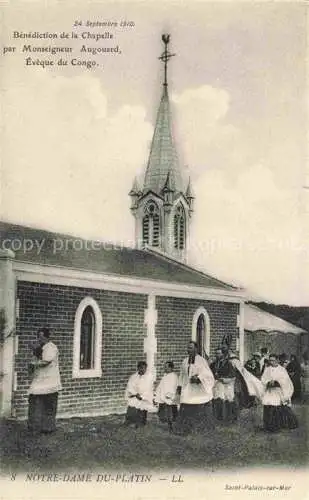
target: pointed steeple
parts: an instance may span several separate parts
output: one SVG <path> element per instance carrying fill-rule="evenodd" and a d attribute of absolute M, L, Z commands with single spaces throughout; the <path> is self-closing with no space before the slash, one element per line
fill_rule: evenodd
<path fill-rule="evenodd" d="M 130 192 L 131 200 L 131 212 L 135 219 L 135 240 L 137 248 L 152 248 L 164 253 L 173 258 L 182 261 L 186 261 L 189 245 L 190 220 L 193 212 L 193 204 L 194 196 L 192 192 L 191 182 L 186 186 L 182 176 L 182 171 L 178 162 L 177 154 L 172 135 L 171 115 L 168 91 L 167 69 L 169 60 L 174 54 L 169 53 L 168 46 L 170 39 L 170 35 L 163 35 L 164 50 L 159 59 L 164 63 L 164 74 L 162 94 L 157 115 L 153 137 L 142 189 L 138 186 L 136 179 Z"/>
<path fill-rule="evenodd" d="M 132 187 L 129 193 L 129 195 L 131 198 L 131 210 L 133 210 L 137 208 L 137 205 L 138 199 L 141 193 L 141 189 L 140 188 L 136 177 L 135 176 Z"/>
<path fill-rule="evenodd" d="M 131 196 L 135 194 L 137 194 L 137 196 L 140 192 L 141 191 L 138 183 L 137 177 L 135 175 L 132 187 L 130 193 L 129 191 L 129 196 Z"/>
<path fill-rule="evenodd" d="M 186 197 L 188 201 L 190 212 L 194 211 L 193 210 L 193 205 L 195 197 L 194 193 L 193 192 L 191 181 L 191 180 L 190 176 L 189 179 L 186 191 Z"/>
<path fill-rule="evenodd" d="M 164 191 L 170 192 L 168 191 L 173 191 L 171 186 L 170 173 L 171 172 L 168 172 L 165 183 L 163 188 L 163 192 Z"/>
<path fill-rule="evenodd" d="M 166 181 L 162 190 L 163 197 L 165 206 L 172 206 L 173 196 L 174 191 L 171 186 L 170 176 L 170 172 L 168 172 L 167 176 Z"/>
<path fill-rule="evenodd" d="M 186 197 L 188 198 L 192 198 L 194 199 L 195 197 L 193 193 L 191 181 L 191 177 L 189 177 L 188 183 L 186 191 Z"/>
<path fill-rule="evenodd" d="M 163 35 L 162 40 L 165 45 L 165 49 L 160 58 L 164 63 L 164 72 L 163 91 L 157 115 L 155 127 L 144 181 L 143 192 L 145 193 L 151 190 L 160 196 L 164 186 L 168 174 L 169 174 L 171 187 L 175 192 L 184 192 L 184 187 L 175 146 L 173 140 L 171 122 L 171 114 L 168 93 L 167 68 L 167 64 L 170 58 L 175 55 L 170 53 L 167 47 L 170 37 L 169 35 Z"/>

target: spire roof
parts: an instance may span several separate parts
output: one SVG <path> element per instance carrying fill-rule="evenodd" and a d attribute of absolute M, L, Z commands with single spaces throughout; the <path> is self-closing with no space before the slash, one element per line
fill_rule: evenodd
<path fill-rule="evenodd" d="M 167 48 L 169 41 L 169 35 L 163 35 L 162 40 L 165 45 L 165 49 L 160 58 L 164 63 L 164 74 L 163 91 L 157 115 L 155 127 L 148 162 L 145 175 L 144 185 L 143 189 L 144 193 L 151 190 L 160 195 L 169 174 L 170 188 L 177 192 L 184 192 L 184 187 L 175 146 L 173 140 L 171 122 L 171 113 L 168 93 L 167 72 L 167 64 L 169 60 L 174 54 L 170 54 Z"/>
<path fill-rule="evenodd" d="M 195 197 L 192 187 L 191 180 L 190 176 L 189 179 L 186 191 L 186 196 L 189 200 L 189 198 L 194 199 Z"/>
<path fill-rule="evenodd" d="M 138 177 L 135 177 L 133 183 L 131 190 L 129 194 L 130 195 L 138 194 L 140 193 L 140 189 L 139 184 L 137 178 Z"/>
<path fill-rule="evenodd" d="M 163 189 L 163 191 L 171 192 L 173 191 L 171 187 L 170 174 L 170 172 L 168 172 L 167 176 Z"/>
<path fill-rule="evenodd" d="M 151 146 L 148 163 L 145 175 L 144 186 L 144 192 L 150 190 L 159 194 L 164 186 L 169 173 L 170 187 L 177 192 L 183 192 L 184 190 L 176 149 L 173 140 L 171 129 L 171 114 L 167 86 L 164 86 L 162 96 L 157 115 L 156 123 Z"/>

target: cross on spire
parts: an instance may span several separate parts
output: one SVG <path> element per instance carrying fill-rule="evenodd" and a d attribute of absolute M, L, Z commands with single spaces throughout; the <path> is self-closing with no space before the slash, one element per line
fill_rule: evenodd
<path fill-rule="evenodd" d="M 168 34 L 163 34 L 162 36 L 162 40 L 165 46 L 164 52 L 163 52 L 159 58 L 159 59 L 163 61 L 164 65 L 164 80 L 163 84 L 166 88 L 167 86 L 167 64 L 170 58 L 176 55 L 177 54 L 171 54 L 168 50 L 168 46 L 170 39 L 170 35 Z"/>

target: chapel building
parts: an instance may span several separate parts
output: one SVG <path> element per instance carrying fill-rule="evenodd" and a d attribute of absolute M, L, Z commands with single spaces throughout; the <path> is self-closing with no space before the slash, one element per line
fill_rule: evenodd
<path fill-rule="evenodd" d="M 2 360 L 1 378 L 2 388 L 1 414 L 8 417 L 25 418 L 27 414 L 27 391 L 30 384 L 27 368 L 37 330 L 43 326 L 49 327 L 52 333 L 51 340 L 58 346 L 61 378 L 63 387 L 59 397 L 58 416 L 84 416 L 123 412 L 125 408 L 124 393 L 128 378 L 136 369 L 136 361 L 145 359 L 155 378 L 162 377 L 165 361 L 173 360 L 177 370 L 186 354 L 187 341 L 191 339 L 198 341 L 200 355 L 213 355 L 218 345 L 227 344 L 242 357 L 244 341 L 244 291 L 196 269 L 187 263 L 190 223 L 194 208 L 194 197 L 190 181 L 183 178 L 183 171 L 179 163 L 173 136 L 167 77 L 167 64 L 171 55 L 168 50 L 169 36 L 163 34 L 164 51 L 161 57 L 164 64 L 164 74 L 162 95 L 158 110 L 150 152 L 146 167 L 143 186 L 135 180 L 130 192 L 132 213 L 135 219 L 136 248 L 115 248 L 63 234 L 4 222 L 0 223 L 0 235 L 2 246 L 0 253 L 0 321 Z M 57 240 L 62 242 L 62 250 L 54 251 Z M 33 248 L 25 247 L 25 242 L 33 242 Z M 80 243 L 77 251 L 74 242 L 78 239 Z"/>

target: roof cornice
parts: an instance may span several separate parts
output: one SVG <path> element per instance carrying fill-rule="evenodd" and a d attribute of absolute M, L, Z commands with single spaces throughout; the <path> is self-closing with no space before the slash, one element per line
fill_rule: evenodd
<path fill-rule="evenodd" d="M 243 303 L 245 299 L 244 291 L 240 290 L 225 290 L 188 284 L 166 282 L 153 279 L 147 279 L 93 272 L 85 270 L 40 264 L 33 264 L 20 261 L 13 262 L 13 270 L 17 280 L 30 282 L 54 284 L 68 287 L 72 286 L 95 289 L 112 290 L 126 293 L 145 294 L 154 294 L 160 296 L 174 297 L 236 303 Z"/>

